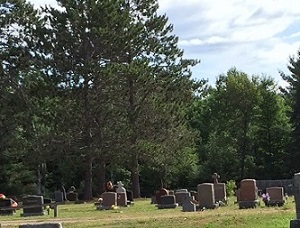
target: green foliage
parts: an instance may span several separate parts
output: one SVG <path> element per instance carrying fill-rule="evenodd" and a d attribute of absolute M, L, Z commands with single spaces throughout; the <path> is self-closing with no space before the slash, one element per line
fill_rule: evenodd
<path fill-rule="evenodd" d="M 230 180 L 226 182 L 226 191 L 228 196 L 231 197 L 229 196 L 233 196 L 235 195 L 235 191 L 237 190 L 236 182 L 234 180 Z"/>

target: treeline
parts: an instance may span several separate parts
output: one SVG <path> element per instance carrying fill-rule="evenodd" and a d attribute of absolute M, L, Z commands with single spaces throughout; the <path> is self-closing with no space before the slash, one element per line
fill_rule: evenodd
<path fill-rule="evenodd" d="M 299 59 L 290 59 L 290 76 L 281 74 L 289 86 L 280 90 L 272 78 L 250 76 L 233 68 L 224 75 L 219 76 L 215 86 L 209 86 L 206 80 L 193 81 L 190 69 L 197 64 L 198 60 L 183 58 L 183 51 L 178 46 L 178 38 L 173 32 L 173 26 L 169 24 L 167 16 L 158 14 L 158 4 L 156 0 L 77 0 L 58 0 L 59 8 L 47 6 L 37 9 L 23 0 L 10 0 L 0 4 L 0 60 L 0 191 L 8 195 L 39 194 L 49 194 L 62 186 L 75 186 L 88 200 L 104 191 L 106 181 L 122 180 L 127 188 L 132 188 L 135 197 L 146 195 L 163 186 L 168 188 L 195 187 L 199 182 L 211 180 L 211 173 L 219 172 L 223 181 L 232 179 L 236 180 L 247 177 L 262 179 L 290 178 L 293 173 L 298 171 L 300 154 L 298 149 L 300 113 L 299 88 Z"/>

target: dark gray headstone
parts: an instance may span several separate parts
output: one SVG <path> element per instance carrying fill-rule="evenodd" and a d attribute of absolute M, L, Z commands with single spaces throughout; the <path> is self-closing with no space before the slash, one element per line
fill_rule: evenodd
<path fill-rule="evenodd" d="M 166 196 L 162 196 L 161 199 L 161 204 L 163 205 L 174 204 L 176 203 L 176 199 L 174 195 L 164 195 Z"/>
<path fill-rule="evenodd" d="M 176 202 L 175 195 L 164 195 L 162 196 L 161 197 L 161 203 L 157 205 L 158 209 L 176 208 L 179 205 Z"/>
<path fill-rule="evenodd" d="M 63 228 L 62 224 L 60 223 L 37 223 L 35 224 L 25 224 L 19 225 L 19 228 Z"/>
<path fill-rule="evenodd" d="M 43 202 L 44 204 L 43 196 L 30 195 L 23 198 L 23 216 L 29 216 L 44 215 L 44 211 Z"/>
<path fill-rule="evenodd" d="M 63 192 L 59 191 L 55 191 L 54 194 L 54 200 L 57 202 L 64 202 L 64 197 Z"/>
<path fill-rule="evenodd" d="M 0 199 L 0 208 L 4 208 L 13 206 L 12 205 L 12 200 L 9 198 L 5 198 L 7 199 Z M 0 215 L 12 215 L 14 213 L 14 209 L 9 209 L 3 210 L 1 209 L 0 211 Z"/>
<path fill-rule="evenodd" d="M 70 201 L 77 201 L 78 199 L 78 194 L 75 192 L 71 192 L 67 193 L 67 200 Z"/>
<path fill-rule="evenodd" d="M 196 205 L 194 202 L 193 204 L 194 198 L 193 196 L 188 196 L 190 197 L 186 197 L 184 200 L 182 207 L 182 211 L 185 212 L 195 212 L 196 210 Z"/>
<path fill-rule="evenodd" d="M 130 190 L 126 190 L 127 198 L 128 201 L 134 201 L 133 196 L 133 192 Z"/>

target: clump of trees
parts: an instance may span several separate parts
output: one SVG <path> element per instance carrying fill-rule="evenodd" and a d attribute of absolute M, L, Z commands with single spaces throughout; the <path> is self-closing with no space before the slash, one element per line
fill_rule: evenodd
<path fill-rule="evenodd" d="M 223 181 L 248 177 L 262 179 L 288 178 L 298 169 L 299 111 L 299 57 L 290 59 L 290 76 L 282 75 L 290 86 L 280 91 L 272 78 L 252 76 L 233 68 L 218 77 L 215 86 L 209 86 L 206 80 L 195 81 L 189 70 L 200 61 L 183 58 L 183 51 L 178 46 L 178 40 L 166 15 L 159 15 L 157 0 L 105 0 L 101 1 L 91 0 L 58 0 L 59 9 L 48 6 L 37 9 L 24 0 L 10 0 L 0 4 L 1 19 L 0 36 L 0 157 L 0 189 L 7 194 L 20 195 L 30 193 L 49 194 L 62 185 L 66 187 L 76 186 L 86 200 L 103 192 L 107 180 L 121 180 L 133 190 L 134 196 L 148 195 L 162 186 L 170 188 L 195 187 L 200 181 L 209 181 L 212 173 L 219 172 Z"/>

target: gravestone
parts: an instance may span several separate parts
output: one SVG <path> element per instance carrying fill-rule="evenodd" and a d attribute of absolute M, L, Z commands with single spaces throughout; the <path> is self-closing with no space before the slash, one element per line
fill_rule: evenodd
<path fill-rule="evenodd" d="M 23 198 L 23 212 L 22 216 L 35 216 L 42 215 L 46 214 L 44 212 L 43 202 L 44 204 L 43 196 L 31 195 L 30 195 Z"/>
<path fill-rule="evenodd" d="M 118 206 L 127 207 L 127 197 L 126 192 L 117 192 L 117 204 Z"/>
<path fill-rule="evenodd" d="M 34 224 L 25 224 L 19 225 L 19 228 L 63 228 L 62 223 L 38 223 Z"/>
<path fill-rule="evenodd" d="M 175 190 L 175 193 L 180 192 L 186 192 L 187 194 L 188 190 L 189 189 L 179 189 Z"/>
<path fill-rule="evenodd" d="M 112 208 L 112 206 L 116 206 L 117 204 L 117 193 L 115 192 L 104 192 L 102 195 L 102 203 L 97 206 L 97 209 L 100 210 L 107 210 Z"/>
<path fill-rule="evenodd" d="M 118 180 L 117 185 L 118 186 L 116 192 L 119 193 L 126 193 L 126 189 L 125 189 L 123 184 L 120 180 L 119 182 Z"/>
<path fill-rule="evenodd" d="M 175 192 L 176 204 L 177 202 L 179 206 L 182 206 L 183 203 L 185 198 L 189 198 L 190 197 L 190 193 L 188 192 L 183 191 L 181 192 L 182 191 L 176 192 L 178 191 Z"/>
<path fill-rule="evenodd" d="M 196 204 L 194 203 L 194 199 L 195 200 L 193 196 L 188 196 L 190 197 L 186 197 L 183 202 L 182 207 L 182 211 L 185 212 L 195 212 L 196 210 Z"/>
<path fill-rule="evenodd" d="M 154 196 L 151 196 L 151 202 L 149 203 L 153 204 L 157 204 L 156 198 L 155 194 Z"/>
<path fill-rule="evenodd" d="M 195 201 L 198 201 L 198 195 L 197 191 L 190 191 L 191 196 L 193 196 Z"/>
<path fill-rule="evenodd" d="M 270 188 L 266 188 L 266 193 L 270 194 L 269 195 L 270 199 L 267 204 L 269 206 L 283 206 L 285 202 L 284 193 L 283 187 L 268 187 Z"/>
<path fill-rule="evenodd" d="M 61 203 L 64 202 L 64 196 L 62 191 L 55 191 L 54 194 L 54 198 L 55 202 Z"/>
<path fill-rule="evenodd" d="M 5 208 L 12 207 L 13 203 L 13 200 L 9 198 L 0 198 L 0 208 Z M 1 209 L 0 211 L 0 215 L 13 215 L 13 214 L 15 211 L 15 209 L 11 208 L 9 209 L 4 209 L 6 210 L 2 209 L 4 210 Z"/>
<path fill-rule="evenodd" d="M 173 195 L 164 195 L 160 197 L 160 199 L 161 203 L 157 205 L 158 209 L 166 209 L 175 208 L 179 205 L 176 202 L 175 196 Z"/>
<path fill-rule="evenodd" d="M 174 195 L 175 194 L 174 190 L 168 190 L 168 194 L 170 195 Z"/>
<path fill-rule="evenodd" d="M 127 201 L 127 205 L 134 205 L 134 203 L 133 192 L 130 190 L 126 190 Z"/>
<path fill-rule="evenodd" d="M 157 191 L 155 196 L 156 198 L 156 202 L 157 204 L 161 204 L 161 197 L 165 195 L 169 195 L 169 193 L 167 189 L 163 188 L 162 188 L 158 191 Z M 175 199 L 175 196 L 174 197 Z"/>
<path fill-rule="evenodd" d="M 294 195 L 296 210 L 296 219 L 290 221 L 290 228 L 300 228 L 300 173 L 295 173 L 294 176 Z"/>
<path fill-rule="evenodd" d="M 131 190 L 126 190 L 127 200 L 132 202 L 133 200 L 134 202 L 133 193 Z"/>
<path fill-rule="evenodd" d="M 227 202 L 226 187 L 225 183 L 214 183 L 214 187 L 215 199 L 216 202 L 220 202 L 220 201 L 225 204 L 227 204 Z"/>
<path fill-rule="evenodd" d="M 240 188 L 238 192 L 237 191 L 237 196 L 239 207 L 240 209 L 255 208 L 258 204 L 259 203 L 258 196 L 258 189 L 256 185 L 256 180 L 254 179 L 243 179 L 240 183 Z"/>
<path fill-rule="evenodd" d="M 217 205 L 215 199 L 214 188 L 214 184 L 210 183 L 205 183 L 201 184 L 198 184 L 197 189 L 198 194 L 198 198 L 199 208 L 202 209 L 204 208 L 209 209 L 213 209 L 217 207 Z"/>
<path fill-rule="evenodd" d="M 72 192 L 68 192 L 66 198 L 67 196 L 67 200 L 72 202 L 77 201 L 78 201 L 78 193 L 71 191 Z"/>

